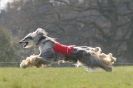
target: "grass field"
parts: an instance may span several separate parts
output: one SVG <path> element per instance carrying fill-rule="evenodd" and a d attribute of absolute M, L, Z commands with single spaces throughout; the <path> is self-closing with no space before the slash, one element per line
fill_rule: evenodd
<path fill-rule="evenodd" d="M 133 68 L 132 66 L 129 66 L 125 67 L 115 67 L 113 70 L 113 72 L 106 72 L 102 70 L 98 70 L 91 72 L 93 71 L 87 72 L 83 69 L 85 68 L 38 68 L 40 69 L 34 68 L 23 69 L 17 68 L 0 68 L 0 88 L 133 88 Z"/>

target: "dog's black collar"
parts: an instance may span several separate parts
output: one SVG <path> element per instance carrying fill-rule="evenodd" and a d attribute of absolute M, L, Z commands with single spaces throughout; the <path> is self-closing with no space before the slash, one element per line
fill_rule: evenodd
<path fill-rule="evenodd" d="M 47 39 L 46 38 L 45 36 L 41 36 L 36 44 L 36 45 L 40 45 L 39 44 L 43 39 Z"/>

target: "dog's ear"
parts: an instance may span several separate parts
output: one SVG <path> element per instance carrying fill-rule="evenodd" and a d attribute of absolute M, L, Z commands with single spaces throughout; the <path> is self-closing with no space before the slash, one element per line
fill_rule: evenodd
<path fill-rule="evenodd" d="M 41 28 L 37 28 L 37 30 L 35 32 L 40 35 L 45 35 L 46 37 L 48 33 L 43 29 Z"/>

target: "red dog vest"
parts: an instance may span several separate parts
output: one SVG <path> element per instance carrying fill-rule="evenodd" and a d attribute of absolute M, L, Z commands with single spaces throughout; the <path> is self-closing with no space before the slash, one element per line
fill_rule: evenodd
<path fill-rule="evenodd" d="M 64 45 L 60 43 L 56 42 L 58 43 L 55 43 L 54 47 L 54 51 L 61 54 L 68 56 L 72 54 L 73 53 L 73 49 L 74 49 L 72 45 Z"/>

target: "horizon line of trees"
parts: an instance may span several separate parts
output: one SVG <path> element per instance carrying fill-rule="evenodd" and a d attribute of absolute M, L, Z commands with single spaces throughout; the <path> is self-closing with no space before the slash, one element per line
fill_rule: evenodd
<path fill-rule="evenodd" d="M 98 46 L 101 47 L 104 52 L 107 53 L 111 52 L 112 53 L 118 58 L 118 62 L 116 63 L 133 63 L 133 24 L 133 1 L 131 0 L 19 0 L 15 2 L 10 4 L 9 3 L 6 11 L 1 11 L 0 16 L 0 61 L 18 61 L 18 62 L 25 58 L 27 56 L 31 55 L 31 51 L 33 53 L 38 53 L 38 49 L 22 49 L 22 48 L 18 43 L 18 41 L 22 38 L 28 33 L 33 31 L 37 28 L 40 27 L 44 28 L 48 32 L 51 37 L 55 37 L 56 38 L 63 43 L 67 44 L 86 45 L 94 47 Z"/>

